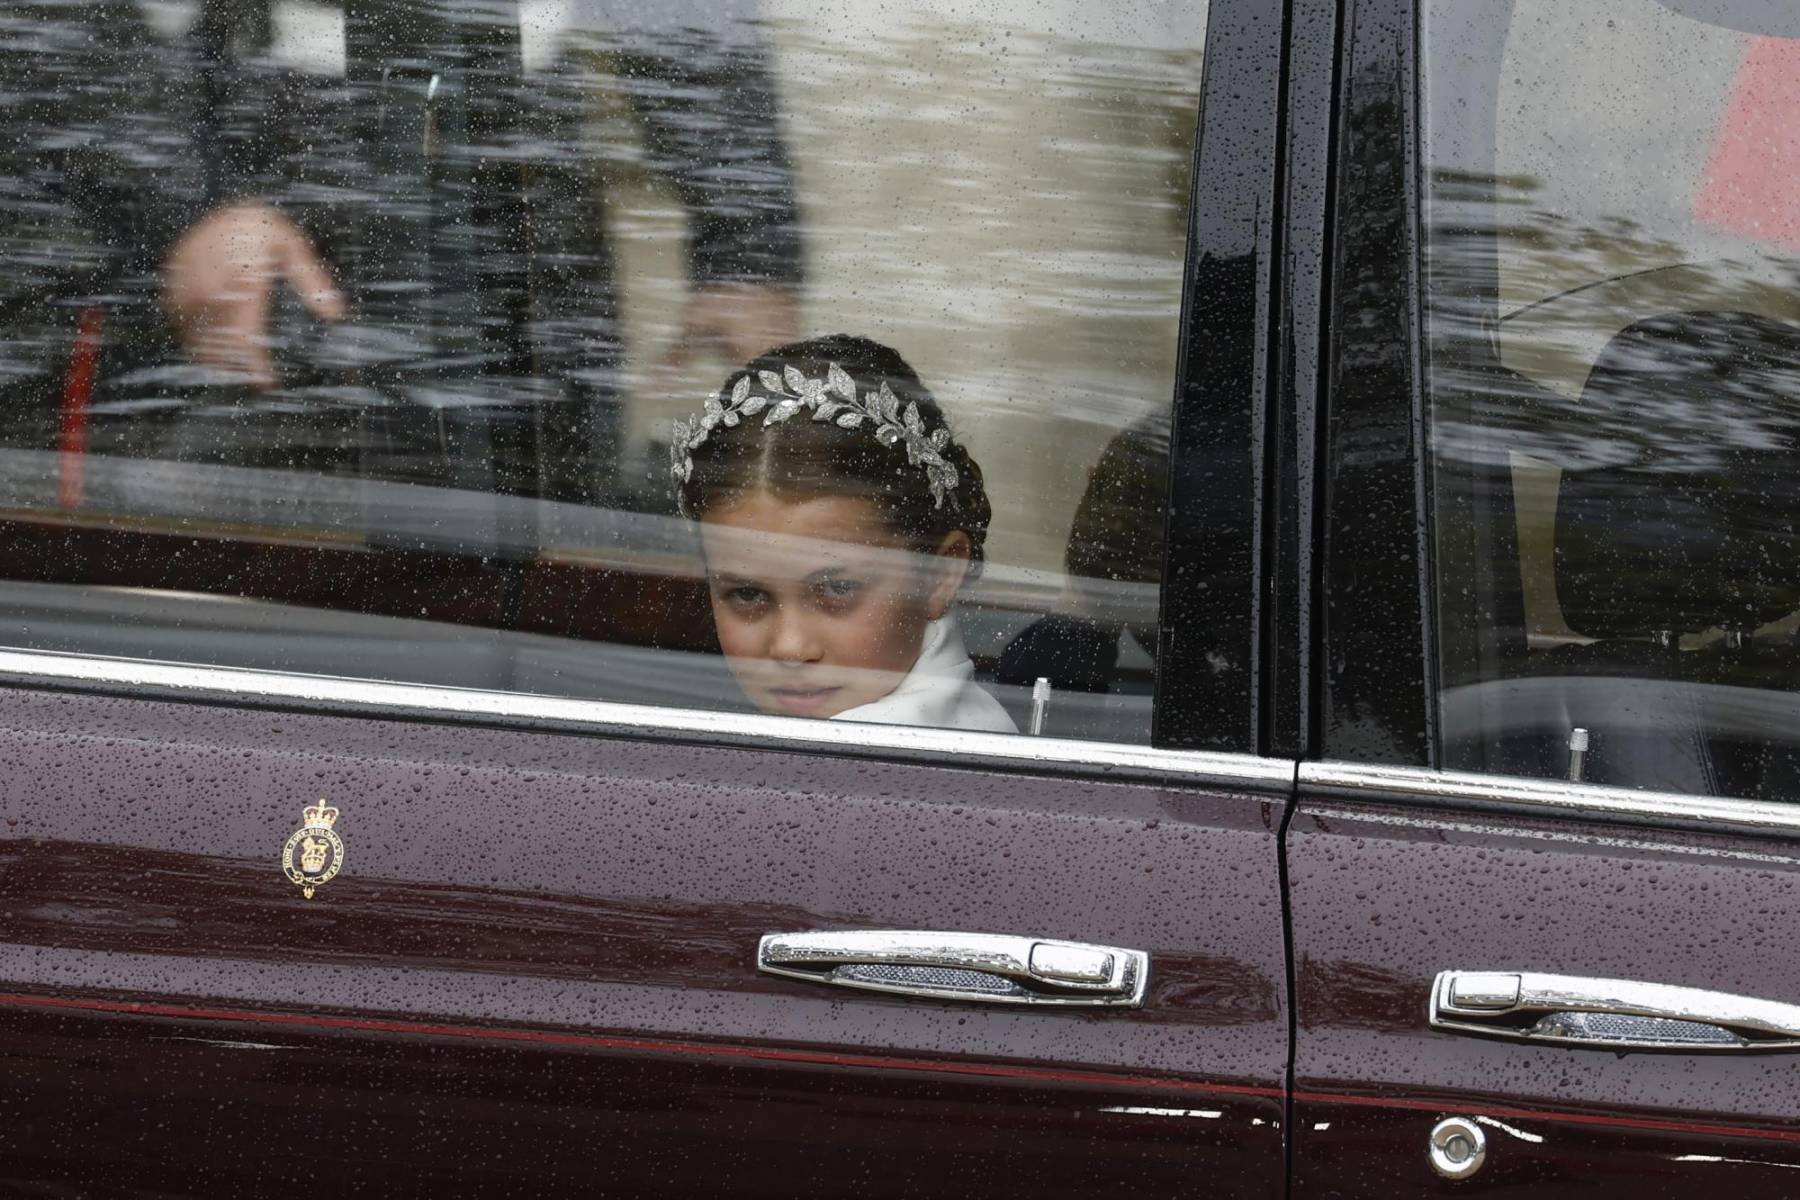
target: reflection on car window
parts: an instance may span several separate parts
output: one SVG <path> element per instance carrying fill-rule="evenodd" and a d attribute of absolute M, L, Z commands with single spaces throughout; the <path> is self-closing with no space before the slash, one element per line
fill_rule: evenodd
<path fill-rule="evenodd" d="M 359 5 L 273 0 L 84 4 L 23 0 L 0 8 L 0 538 L 0 641 L 11 645 L 686 706 L 999 729 L 1028 724 L 1034 690 L 1049 689 L 1046 732 L 1119 741 L 1149 737 L 1163 489 L 1205 3 L 1048 4 L 971 12 L 925 0 L 868 9 L 804 1 L 389 0 Z M 917 384 L 944 420 L 915 433 L 902 406 L 893 446 L 826 419 L 818 427 L 865 435 L 930 496 L 934 456 L 985 494 L 956 497 L 970 551 L 956 587 L 905 621 L 823 676 L 772 692 L 734 645 L 706 520 L 684 517 L 670 472 L 674 422 L 703 415 L 748 363 L 757 397 L 763 369 L 817 389 L 836 365 L 876 395 Z M 830 354 L 767 355 L 840 333 L 892 355 L 905 371 L 863 370 Z M 748 420 L 693 451 L 699 479 L 706 449 L 751 432 Z M 915 529 L 881 524 L 917 560 Z M 901 704 L 933 663 L 931 697 Z M 813 419 L 766 428 L 797 438 Z"/>
<path fill-rule="evenodd" d="M 1788 5 L 1607 0 L 1577 6 L 1522 0 L 1506 13 L 1435 3 L 1426 22 L 1430 433 L 1437 519 L 1443 758 L 1448 766 L 1698 793 L 1800 800 L 1800 231 L 1800 195 L 1791 187 L 1800 152 L 1800 21 Z"/>

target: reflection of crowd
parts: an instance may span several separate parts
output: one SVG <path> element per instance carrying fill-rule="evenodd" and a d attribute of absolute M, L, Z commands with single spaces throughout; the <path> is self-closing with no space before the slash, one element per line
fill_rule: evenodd
<path fill-rule="evenodd" d="M 82 405 L 97 449 L 309 467 L 577 500 L 603 499 L 617 448 L 621 343 L 606 218 L 607 161 L 626 151 L 600 142 L 594 112 L 610 103 L 634 114 L 640 158 L 672 183 L 688 214 L 690 295 L 682 338 L 740 360 L 792 334 L 800 255 L 796 211 L 762 46 L 739 0 L 692 0 L 632 25 L 601 0 L 580 6 L 539 69 L 525 69 L 517 11 L 482 0 L 384 0 L 342 12 L 343 74 L 308 74 L 277 61 L 271 0 L 198 0 L 184 30 L 156 30 L 150 5 L 26 0 L 0 5 L 0 43 L 8 85 L 0 95 L 0 332 L 5 441 L 52 447 L 73 403 Z M 97 358 L 87 382 L 70 365 Z"/>
<path fill-rule="evenodd" d="M 624 342 L 607 205 L 645 167 L 668 184 L 685 212 L 687 299 L 675 344 L 739 364 L 797 336 L 801 219 L 755 0 L 395 0 L 297 5 L 271 0 L 0 1 L 0 445 L 293 471 L 158 473 L 186 490 L 228 475 L 257 501 L 235 508 L 201 502 L 172 515 L 159 498 L 141 511 L 230 524 L 247 512 L 363 522 L 370 546 L 470 546 L 444 493 L 344 486 L 344 504 L 298 512 L 282 488 L 331 474 L 461 489 L 625 507 L 618 472 Z M 1142 523 L 1166 495 L 1166 422 L 1152 420 L 1116 439 L 1096 470 L 1069 537 L 1069 574 L 1155 590 L 1161 545 Z M 935 187 L 891 141 L 911 125 L 814 131 L 815 162 L 843 149 L 845 166 L 810 193 L 814 206 L 857 232 L 835 240 L 839 281 L 894 264 L 868 236 L 904 187 Z M 1121 646 L 1154 653 L 1154 632 L 1071 600 L 1004 655 L 1002 679 L 1103 693 L 1115 682 Z M 975 303 L 1067 287 L 1024 191 L 1006 198 L 1014 238 L 990 257 L 1015 273 L 982 286 L 936 269 L 939 259 L 973 270 L 955 242 L 990 227 L 949 214 L 928 222 L 930 254 L 905 244 L 932 288 L 932 314 L 966 282 Z M 511 501 L 484 509 L 479 535 L 496 546 L 540 549 L 587 518 Z M 1093 249 L 1122 241 L 1109 177 L 1068 222 Z M 835 120 L 867 120 L 871 102 L 832 103 L 843 77 L 793 85 Z M 1040 371 L 1046 357 L 1083 351 L 1034 317 L 1032 340 L 1007 344 Z M 1052 492 L 1041 456 L 1013 474 L 1027 496 Z M 318 22 L 305 56 L 293 55 L 295 10 Z M 1069 310 L 1132 333 L 1142 323 L 1083 304 Z M 971 94 L 992 99 L 1030 91 L 980 75 Z M 131 498 L 140 476 L 102 490 L 91 466 L 89 495 Z M 381 507 L 416 503 L 430 511 L 398 524 Z M 883 290 L 872 322 L 910 311 Z M 822 262 L 834 252 L 830 220 L 809 252 Z M 1042 522 L 1045 544 L 1061 542 L 1061 511 Z M 1137 385 L 1124 374 L 1108 384 L 1129 400 Z M 842 290 L 814 295 L 822 311 L 843 300 Z M 880 70 L 885 42 L 855 69 Z M 1146 113 L 1167 85 L 1144 83 Z"/>

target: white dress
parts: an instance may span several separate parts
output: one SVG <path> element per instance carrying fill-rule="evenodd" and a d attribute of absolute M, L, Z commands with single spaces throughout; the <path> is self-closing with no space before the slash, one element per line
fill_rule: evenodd
<path fill-rule="evenodd" d="M 892 692 L 874 701 L 834 714 L 833 720 L 1014 733 L 1019 729 L 999 702 L 973 681 L 974 669 L 954 617 L 948 615 L 929 623 L 918 659 Z"/>

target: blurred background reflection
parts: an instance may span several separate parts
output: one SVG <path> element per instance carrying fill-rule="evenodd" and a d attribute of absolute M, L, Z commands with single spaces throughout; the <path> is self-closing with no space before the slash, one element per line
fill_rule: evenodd
<path fill-rule="evenodd" d="M 1582 768 L 1588 780 L 1688 793 L 1800 799 L 1800 316 L 1800 12 L 1766 0 L 1531 0 L 1481 7 L 1445 1 L 1428 6 L 1426 124 L 1430 433 L 1436 496 L 1445 765 L 1561 778 L 1571 769 L 1570 738 L 1579 727 L 1593 739 Z"/>
<path fill-rule="evenodd" d="M 978 664 L 989 672 L 1022 633 L 1047 616 L 1086 623 L 1114 657 L 1063 710 L 1066 736 L 1147 738 L 1152 638 L 1118 636 L 1155 627 L 1160 518 L 1206 5 L 1194 2 L 825 5 L 801 0 L 346 0 L 27 0 L 0 5 L 0 638 L 13 645 L 706 706 L 733 703 L 718 677 L 688 529 L 676 518 L 664 471 L 666 430 L 740 361 L 789 338 L 845 330 L 896 345 L 932 383 L 986 473 L 995 508 L 987 571 L 962 615 Z M 1083 544 L 1081 527 L 1108 530 L 1103 553 Z"/>

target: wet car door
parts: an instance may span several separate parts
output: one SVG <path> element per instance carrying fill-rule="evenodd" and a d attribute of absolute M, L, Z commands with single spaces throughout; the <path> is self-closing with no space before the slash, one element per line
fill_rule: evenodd
<path fill-rule="evenodd" d="M 258 30 L 199 7 L 208 128 L 241 150 L 230 171 L 270 171 L 257 52 L 241 77 L 217 67 L 240 38 L 299 58 L 273 78 L 291 170 L 258 219 L 329 266 L 352 316 L 278 342 L 273 385 L 219 393 L 179 372 L 134 302 L 156 284 L 47 292 L 14 342 L 17 380 L 51 361 L 8 427 L 0 832 L 0 1175 L 9 1190 L 142 1195 L 420 1193 L 1011 1195 L 1281 1195 L 1288 1016 L 1276 842 L 1292 768 L 1255 756 L 1252 530 L 1281 26 L 1266 4 L 1225 1 L 1029 21 L 943 22 L 930 6 L 867 18 L 772 4 L 679 76 L 640 63 L 736 5 L 687 5 L 625 47 L 589 42 L 580 52 L 652 113 L 641 161 L 668 171 L 697 233 L 656 242 L 654 207 L 609 190 L 624 297 L 596 299 L 569 283 L 588 260 L 550 238 L 577 181 L 534 160 L 572 112 L 595 139 L 626 116 L 584 92 L 525 108 L 558 6 L 393 5 L 426 25 L 459 13 L 451 57 L 359 58 L 382 6 L 272 5 Z M 640 382 L 546 337 L 604 335 L 607 303 L 652 305 L 665 259 L 712 285 L 796 287 L 829 325 L 882 318 L 927 347 L 988 439 L 997 535 L 964 622 L 980 680 L 1045 736 L 785 719 L 731 703 L 678 516 L 634 497 L 629 421 L 567 433 L 568 396 L 526 407 L 546 385 Z M 1147 417 L 1163 448 L 1122 512 L 1128 528 L 1176 531 L 1143 574 L 1071 570 L 1070 594 L 1097 596 L 1110 627 L 1052 609 L 1075 489 L 1002 490 L 1008 442 L 1080 482 L 1123 412 Z M 655 106 L 773 89 L 787 106 L 781 152 L 752 121 L 700 172 L 679 161 L 704 109 Z M 719 264 L 786 236 L 792 189 L 811 211 L 804 285 L 783 262 L 721 281 Z M 1082 692 L 1055 640 L 1020 644 L 1024 624 L 1113 642 L 1111 675 Z M 20 53 L 79 55 L 57 6 L 25 6 Z M 995 330 L 1058 324 L 1066 308 L 1095 339 L 999 354 Z M 323 113 L 371 94 L 381 101 L 372 165 Z M 1013 388 L 1062 377 L 1041 426 L 1005 426 Z M 182 30 L 157 29 L 171 51 L 116 50 L 133 71 L 180 61 Z M 92 136 L 134 138 L 146 112 L 113 109 Z M 988 374 L 957 368 L 967 335 L 986 347 Z M 1078 119 L 1029 124 L 1059 94 Z M 1194 128 L 1205 34 L 1206 131 Z M 1017 169 L 961 175 L 980 154 Z"/>
<path fill-rule="evenodd" d="M 1786 6 L 1610 1 L 1576 7 L 1522 1 L 1482 5 L 1354 3 L 1346 16 L 1325 475 L 1320 484 L 1319 690 L 1287 843 L 1296 988 L 1295 1195 L 1792 1195 L 1800 1136 L 1794 1055 L 1800 968 L 1790 936 L 1800 879 L 1793 791 L 1794 429 L 1800 326 L 1792 299 L 1794 211 L 1768 147 L 1793 144 L 1792 65 L 1800 31 Z"/>

